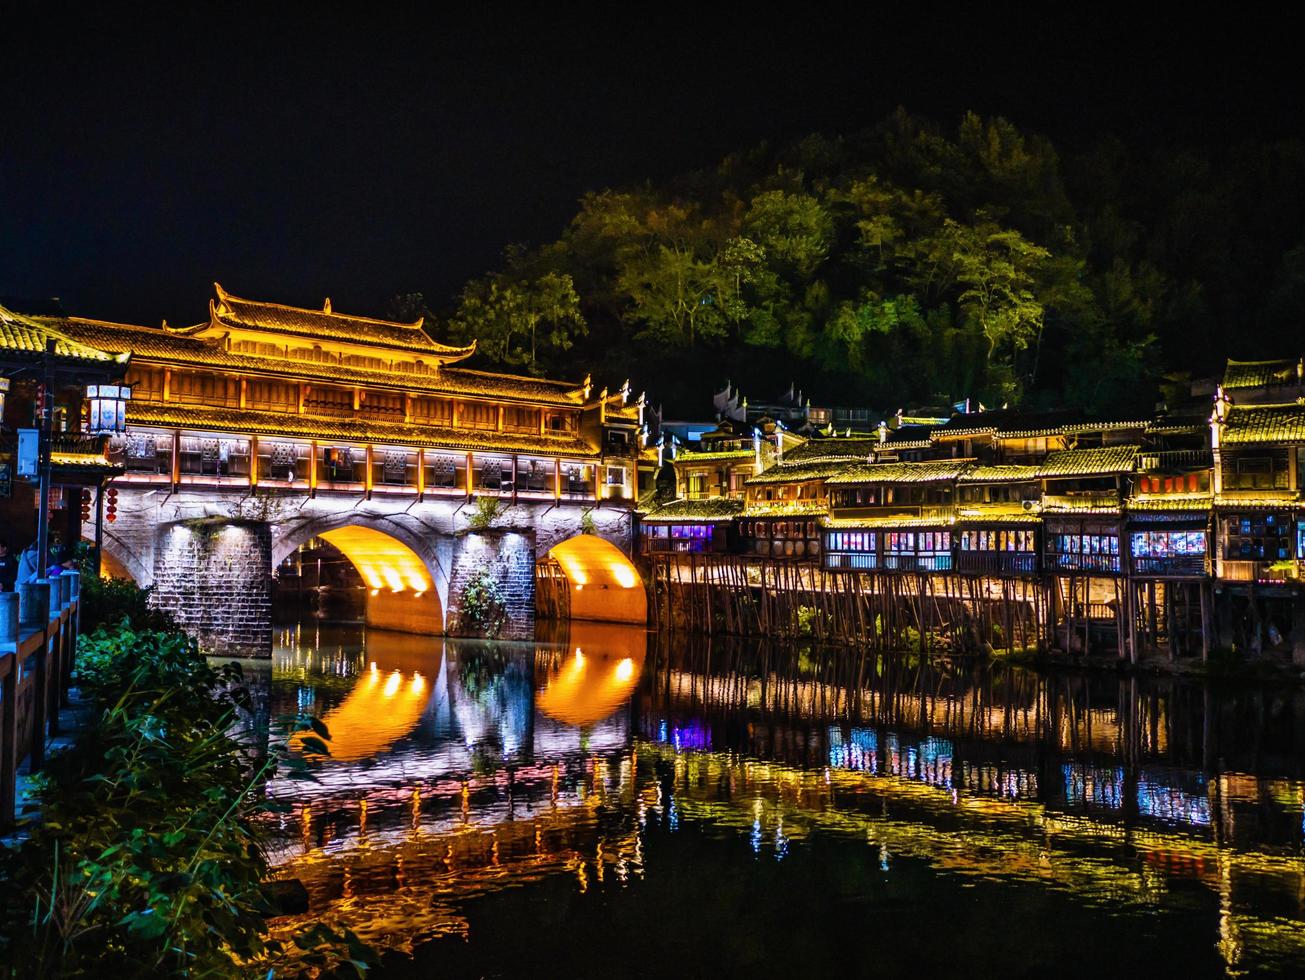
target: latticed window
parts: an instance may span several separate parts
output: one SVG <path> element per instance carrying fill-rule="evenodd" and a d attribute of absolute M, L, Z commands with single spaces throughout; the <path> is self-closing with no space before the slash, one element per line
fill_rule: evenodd
<path fill-rule="evenodd" d="M 543 492 L 547 490 L 551 469 L 547 464 L 537 460 L 532 460 L 527 465 L 522 477 L 524 481 L 524 489 L 528 491 Z"/>
<path fill-rule="evenodd" d="M 408 451 L 400 449 L 384 450 L 382 471 L 384 483 L 405 483 L 408 457 Z"/>
<path fill-rule="evenodd" d="M 501 461 L 495 460 L 487 460 L 482 463 L 480 481 L 480 486 L 485 489 L 499 489 L 502 484 L 503 465 Z"/>
<path fill-rule="evenodd" d="M 430 463 L 430 477 L 429 484 L 434 487 L 455 487 L 457 483 L 457 458 L 446 456 L 437 456 Z"/>

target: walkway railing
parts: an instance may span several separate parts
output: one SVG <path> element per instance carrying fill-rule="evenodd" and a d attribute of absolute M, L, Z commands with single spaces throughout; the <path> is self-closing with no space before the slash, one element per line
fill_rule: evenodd
<path fill-rule="evenodd" d="M 72 570 L 47 580 L 43 579 L 21 585 L 19 593 L 0 593 L 0 827 L 14 822 L 18 771 L 25 758 L 31 771 L 37 771 L 43 766 L 47 736 L 58 733 L 60 707 L 67 702 L 79 626 L 80 574 Z"/>

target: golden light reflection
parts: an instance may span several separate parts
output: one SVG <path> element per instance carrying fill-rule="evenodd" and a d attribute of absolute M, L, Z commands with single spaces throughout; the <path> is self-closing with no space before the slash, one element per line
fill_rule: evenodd
<path fill-rule="evenodd" d="M 320 536 L 342 552 L 358 570 L 369 588 L 375 590 L 386 589 L 396 593 L 409 589 L 419 593 L 431 589 L 430 576 L 423 561 L 415 552 L 391 536 L 373 529 L 355 526 L 350 526 L 324 532 Z"/>
<path fill-rule="evenodd" d="M 643 630 L 623 626 L 573 622 L 571 628 L 572 654 L 547 673 L 543 686 L 537 697 L 537 706 L 546 715 L 567 724 L 581 726 L 593 724 L 612 715 L 632 694 L 644 661 L 647 635 Z"/>
<path fill-rule="evenodd" d="M 343 701 L 321 716 L 331 735 L 329 744 L 332 761 L 356 761 L 381 753 L 416 727 L 434 690 L 429 680 L 439 673 L 441 653 L 437 641 L 376 630 L 372 635 L 377 647 L 385 651 L 378 659 L 369 662 L 368 669 L 358 677 L 352 690 Z M 299 733 L 291 739 L 291 747 L 302 752 L 302 741 L 309 733 Z"/>

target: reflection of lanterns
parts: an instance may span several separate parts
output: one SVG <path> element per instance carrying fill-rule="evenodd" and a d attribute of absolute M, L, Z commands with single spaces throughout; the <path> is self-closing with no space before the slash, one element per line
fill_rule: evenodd
<path fill-rule="evenodd" d="M 115 385 L 89 385 L 86 392 L 90 405 L 88 431 L 95 435 L 124 433 L 126 427 L 125 418 L 126 404 L 131 398 L 131 386 Z"/>

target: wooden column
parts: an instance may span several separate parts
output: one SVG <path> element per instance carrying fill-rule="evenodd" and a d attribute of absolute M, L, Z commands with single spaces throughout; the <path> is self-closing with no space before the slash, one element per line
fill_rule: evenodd
<path fill-rule="evenodd" d="M 180 482 L 180 430 L 173 430 L 172 449 L 171 481 L 175 487 Z"/>
<path fill-rule="evenodd" d="M 473 492 L 473 487 L 474 457 L 472 453 L 468 452 L 466 458 L 466 492 L 469 497 Z"/>
<path fill-rule="evenodd" d="M 498 432 L 504 431 L 505 408 L 502 404 L 497 407 L 497 413 L 496 428 Z"/>
<path fill-rule="evenodd" d="M 555 498 L 560 500 L 562 496 L 562 485 L 561 464 L 561 460 L 555 460 Z"/>
<path fill-rule="evenodd" d="M 366 497 L 370 497 L 374 485 L 373 468 L 374 456 L 373 447 L 370 443 L 365 450 L 365 463 L 364 484 Z"/>
<path fill-rule="evenodd" d="M 240 380 L 239 405 L 239 409 L 246 409 L 248 400 L 248 379 L 243 377 Z"/>
<path fill-rule="evenodd" d="M 258 478 L 258 436 L 253 434 L 250 438 L 250 483 L 251 487 L 257 486 Z"/>
<path fill-rule="evenodd" d="M 309 485 L 310 493 L 315 494 L 318 486 L 318 460 L 319 454 L 317 441 L 313 440 L 310 444 L 309 477 Z"/>

